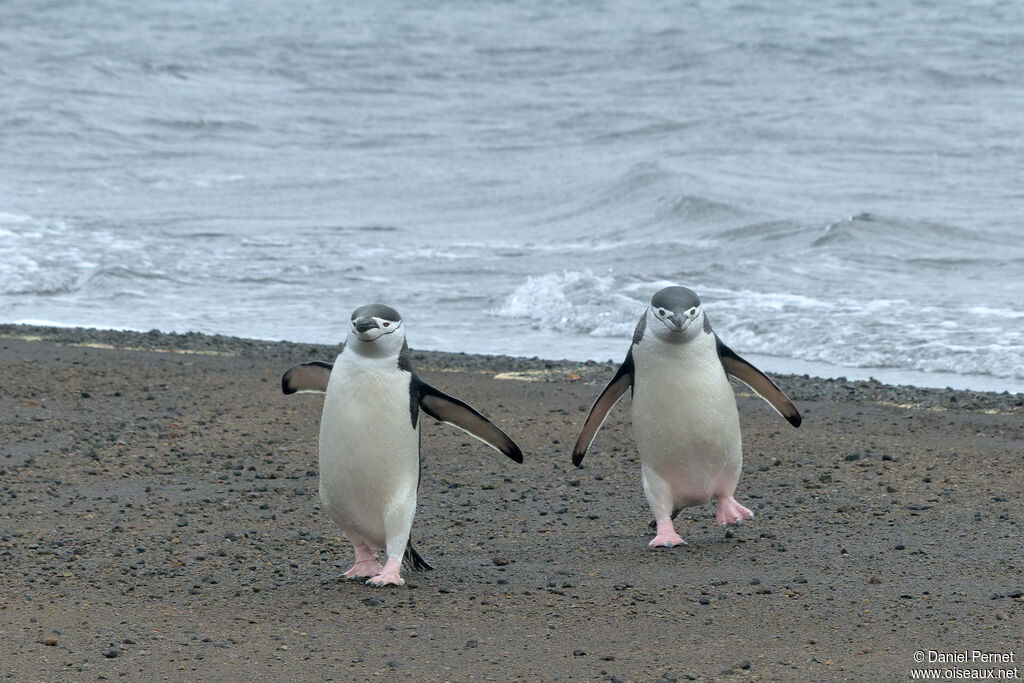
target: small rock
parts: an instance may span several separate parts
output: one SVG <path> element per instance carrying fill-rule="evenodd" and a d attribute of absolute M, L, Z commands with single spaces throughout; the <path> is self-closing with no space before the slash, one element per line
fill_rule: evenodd
<path fill-rule="evenodd" d="M 371 598 L 366 598 L 362 600 L 362 603 L 367 606 L 374 607 L 381 606 L 383 603 L 379 599 L 370 597 Z"/>
<path fill-rule="evenodd" d="M 577 649 L 573 651 L 573 656 L 576 657 L 581 657 L 586 655 L 586 652 L 582 650 L 578 649 Z"/>
<path fill-rule="evenodd" d="M 118 657 L 121 653 L 117 648 L 111 647 L 103 653 L 105 658 L 114 658 Z"/>
<path fill-rule="evenodd" d="M 509 564 L 509 560 L 503 557 L 497 556 L 492 558 L 492 563 L 496 566 L 505 566 Z"/>
<path fill-rule="evenodd" d="M 706 605 L 710 604 L 710 598 L 707 596 L 701 596 L 698 601 L 702 605 Z"/>
<path fill-rule="evenodd" d="M 58 638 L 51 636 L 46 638 L 42 643 L 46 646 L 58 646 L 59 642 Z"/>

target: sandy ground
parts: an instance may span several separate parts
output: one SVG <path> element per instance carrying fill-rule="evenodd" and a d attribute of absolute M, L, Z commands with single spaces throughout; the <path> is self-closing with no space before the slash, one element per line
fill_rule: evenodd
<path fill-rule="evenodd" d="M 280 394 L 279 374 L 295 361 L 332 357 L 338 349 L 188 335 L 138 334 L 0 326 L 0 672 L 17 681 L 170 680 L 538 680 L 909 681 L 916 651 L 979 651 L 1013 655 L 1013 664 L 949 663 L 956 671 L 1014 668 L 1024 676 L 1024 512 L 1024 401 L 1021 396 L 921 390 L 796 377 L 776 378 L 804 413 L 804 426 L 794 430 L 762 402 L 738 389 L 746 459 L 736 498 L 757 512 L 756 521 L 726 533 L 715 526 L 712 505 L 686 510 L 676 524 L 689 546 L 648 551 L 650 530 L 625 403 L 613 412 L 580 470 L 571 467 L 569 450 L 588 409 L 615 366 L 444 354 L 416 354 L 423 377 L 485 411 L 524 447 L 527 462 L 518 466 L 453 428 L 430 421 L 424 424 L 422 486 L 413 537 L 436 571 L 406 574 L 407 588 L 376 589 L 339 578 L 353 556 L 317 502 L 316 441 L 322 398 Z"/>

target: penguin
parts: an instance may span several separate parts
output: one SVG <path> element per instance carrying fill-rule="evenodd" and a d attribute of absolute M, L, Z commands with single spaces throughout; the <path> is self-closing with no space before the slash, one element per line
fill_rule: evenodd
<path fill-rule="evenodd" d="M 634 435 L 640 458 L 643 490 L 654 517 L 656 535 L 648 544 L 650 548 L 684 545 L 685 541 L 675 532 L 673 520 L 682 508 L 703 504 L 716 497 L 718 523 L 724 527 L 754 518 L 753 513 L 733 498 L 742 466 L 741 434 L 735 397 L 727 375 L 743 381 L 795 427 L 799 427 L 803 418 L 791 401 L 767 376 L 727 347 L 715 333 L 696 293 L 687 287 L 671 286 L 656 292 L 638 323 L 624 361 L 594 403 L 573 447 L 572 463 L 581 468 L 583 458 L 610 410 L 628 389 L 632 387 L 632 418 Z"/>
<path fill-rule="evenodd" d="M 380 303 L 355 308 L 344 347 L 334 363 L 315 361 L 298 364 L 283 372 L 282 393 L 325 393 L 319 440 L 320 499 L 326 512 L 355 548 L 355 564 L 343 575 L 375 586 L 404 585 L 400 572 L 403 561 L 415 570 L 433 569 L 411 545 L 410 533 L 416 506 L 420 472 L 420 445 L 421 413 L 460 428 L 520 464 L 524 460 L 520 447 L 491 421 L 468 404 L 428 384 L 413 369 L 402 318 L 396 310 Z M 382 567 L 375 552 L 384 550 L 387 560 Z"/>

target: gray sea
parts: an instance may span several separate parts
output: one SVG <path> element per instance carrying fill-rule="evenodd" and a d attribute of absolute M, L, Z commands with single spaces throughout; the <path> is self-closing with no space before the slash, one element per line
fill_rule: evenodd
<path fill-rule="evenodd" d="M 0 321 L 214 333 L 313 342 L 340 342 L 353 307 L 380 300 L 402 311 L 415 348 L 576 359 L 621 359 L 648 297 L 667 283 L 695 288 L 722 340 L 766 370 L 929 385 L 1024 392 L 1024 3 L 1013 1 L 617 1 L 265 2 L 8 0 L 0 3 Z"/>

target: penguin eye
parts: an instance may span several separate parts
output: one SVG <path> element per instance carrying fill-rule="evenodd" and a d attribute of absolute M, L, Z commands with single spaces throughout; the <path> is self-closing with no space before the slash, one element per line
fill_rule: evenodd
<path fill-rule="evenodd" d="M 664 309 L 659 309 L 658 311 L 658 315 L 662 317 L 664 317 L 666 313 Z"/>
<path fill-rule="evenodd" d="M 390 326 L 390 322 L 383 322 L 383 327 L 385 327 L 385 328 Z"/>
<path fill-rule="evenodd" d="M 696 311 L 696 308 L 692 308 L 690 311 L 690 315 L 692 316 L 695 315 Z"/>

